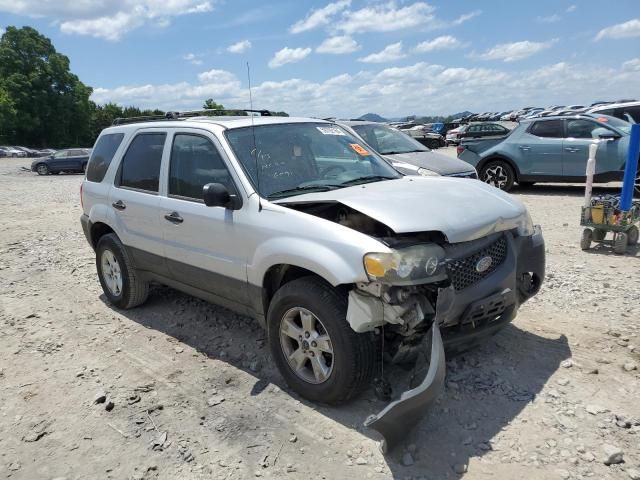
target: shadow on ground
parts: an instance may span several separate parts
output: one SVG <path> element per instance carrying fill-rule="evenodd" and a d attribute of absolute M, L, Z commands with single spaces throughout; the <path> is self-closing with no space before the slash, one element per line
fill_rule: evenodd
<path fill-rule="evenodd" d="M 394 478 L 460 478 L 454 473 L 453 465 L 467 465 L 473 457 L 481 457 L 496 446 L 494 438 L 513 421 L 527 405 L 535 399 L 550 377 L 571 354 L 565 335 L 554 339 L 542 337 L 510 324 L 479 348 L 449 359 L 447 363 L 447 388 L 429 413 L 407 437 L 405 444 L 385 458 Z M 258 378 L 250 393 L 258 397 L 272 383 L 327 417 L 372 439 L 379 439 L 376 434 L 361 425 L 367 416 L 382 409 L 385 403 L 376 399 L 371 388 L 353 402 L 338 408 L 317 405 L 300 398 L 288 389 L 270 361 L 265 333 L 253 320 L 164 287 L 153 288 L 148 304 L 137 309 L 119 312 L 138 324 L 165 333 L 213 359 L 221 360 Z M 408 446 L 413 453 L 413 465 L 403 465 L 402 459 Z M 392 378 L 396 367 L 389 367 Z"/>

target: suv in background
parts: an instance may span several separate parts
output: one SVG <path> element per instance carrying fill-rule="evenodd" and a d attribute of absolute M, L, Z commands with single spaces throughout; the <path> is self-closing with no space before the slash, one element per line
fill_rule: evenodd
<path fill-rule="evenodd" d="M 158 282 L 255 318 L 265 329 L 274 362 L 291 388 L 307 399 L 335 404 L 347 401 L 372 384 L 373 376 L 381 376 L 381 356 L 395 362 L 429 366 L 417 369 L 409 382 L 410 391 L 399 396 L 379 414 L 370 416 L 365 423 L 385 436 L 388 448 L 393 448 L 416 424 L 444 387 L 445 365 L 444 342 L 452 349 L 464 348 L 487 337 L 509 323 L 525 301 L 537 293 L 544 277 L 545 251 L 541 230 L 534 226 L 524 205 L 518 200 L 483 183 L 442 177 L 402 176 L 365 143 L 334 123 L 310 118 L 274 117 L 194 117 L 192 112 L 167 119 L 115 126 L 103 130 L 95 145 L 81 189 L 82 210 L 81 222 L 86 238 L 95 251 L 98 276 L 107 300 L 118 308 L 129 309 L 145 303 L 151 282 Z"/>
<path fill-rule="evenodd" d="M 75 148 L 77 149 L 70 149 L 60 150 L 47 157 L 41 157 L 31 163 L 31 170 L 38 173 L 39 175 L 58 174 L 61 172 L 78 173 L 84 173 L 89 159 L 90 149 Z"/>
<path fill-rule="evenodd" d="M 640 102 L 636 101 L 631 102 L 617 103 L 596 106 L 588 110 L 590 113 L 606 115 L 612 116 L 621 119 L 630 123 L 640 123 Z"/>
<path fill-rule="evenodd" d="M 622 179 L 629 144 L 630 124 L 617 118 L 595 114 L 579 114 L 560 117 L 554 116 L 522 120 L 508 137 L 495 139 L 464 139 L 458 149 L 458 157 L 477 168 L 481 180 L 503 190 L 510 190 L 516 182 L 523 186 L 531 185 L 535 182 L 560 182 L 573 183 L 585 181 L 589 145 L 598 142 L 594 182 L 618 181 Z"/>

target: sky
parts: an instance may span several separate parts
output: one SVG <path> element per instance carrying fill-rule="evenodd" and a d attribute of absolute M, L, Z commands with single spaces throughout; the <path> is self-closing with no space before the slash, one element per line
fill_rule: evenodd
<path fill-rule="evenodd" d="M 589 104 L 595 101 L 640 98 L 640 14 L 638 0 L 618 0 L 604 4 L 601 0 L 472 1 L 356 0 L 313 1 L 267 0 L 0 0 L 0 34 L 6 26 L 32 26 L 51 39 L 58 51 L 70 57 L 72 71 L 94 89 L 92 100 L 168 110 L 198 109 L 208 97 L 230 108 L 249 108 L 248 62 L 250 69 L 254 108 L 286 111 L 291 115 L 352 118 L 371 112 L 390 117 L 413 115 L 445 115 L 467 110 L 475 112 L 503 111 L 526 106 Z"/>

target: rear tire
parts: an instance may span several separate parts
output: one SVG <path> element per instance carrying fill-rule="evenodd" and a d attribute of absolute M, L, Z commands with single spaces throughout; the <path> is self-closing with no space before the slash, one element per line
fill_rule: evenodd
<path fill-rule="evenodd" d="M 582 235 L 581 239 L 580 246 L 583 251 L 589 250 L 591 248 L 591 244 L 593 239 L 593 231 L 590 229 L 584 229 Z"/>
<path fill-rule="evenodd" d="M 507 192 L 512 189 L 515 182 L 515 172 L 509 163 L 503 160 L 494 160 L 489 162 L 481 169 L 480 178 L 482 181 L 502 190 Z"/>
<path fill-rule="evenodd" d="M 628 243 L 628 235 L 625 233 L 620 233 L 616 235 L 614 242 L 614 253 L 621 255 L 625 254 L 627 249 Z"/>
<path fill-rule="evenodd" d="M 347 299 L 328 283 L 316 277 L 304 277 L 285 284 L 275 294 L 270 304 L 267 317 L 269 346 L 276 365 L 289 386 L 300 395 L 312 401 L 330 404 L 340 404 L 356 396 L 369 385 L 376 365 L 375 345 L 371 333 L 354 333 L 346 319 Z M 313 338 L 324 340 L 315 344 L 325 346 L 322 352 L 313 354 Z M 317 361 L 323 361 L 324 375 L 316 375 Z"/>
<path fill-rule="evenodd" d="M 427 142 L 427 147 L 434 150 L 439 148 L 440 146 L 440 142 L 436 140 L 431 140 Z"/>
<path fill-rule="evenodd" d="M 628 241 L 628 245 L 632 245 L 633 246 L 637 245 L 639 240 L 640 234 L 640 232 L 637 226 L 632 226 L 627 232 Z"/>
<path fill-rule="evenodd" d="M 135 269 L 124 246 L 115 234 L 106 234 L 99 239 L 96 249 L 96 265 L 100 282 L 105 295 L 114 306 L 123 309 L 129 309 L 143 304 L 147 299 L 149 291 L 148 282 L 142 280 L 139 273 Z"/>

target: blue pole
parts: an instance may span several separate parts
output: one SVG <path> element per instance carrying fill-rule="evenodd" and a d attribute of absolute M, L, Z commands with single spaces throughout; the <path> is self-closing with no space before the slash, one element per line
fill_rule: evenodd
<path fill-rule="evenodd" d="M 622 211 L 629 211 L 632 205 L 633 195 L 638 164 L 638 160 L 640 153 L 640 124 L 632 124 L 631 133 L 628 150 L 623 181 L 620 205 Z"/>

